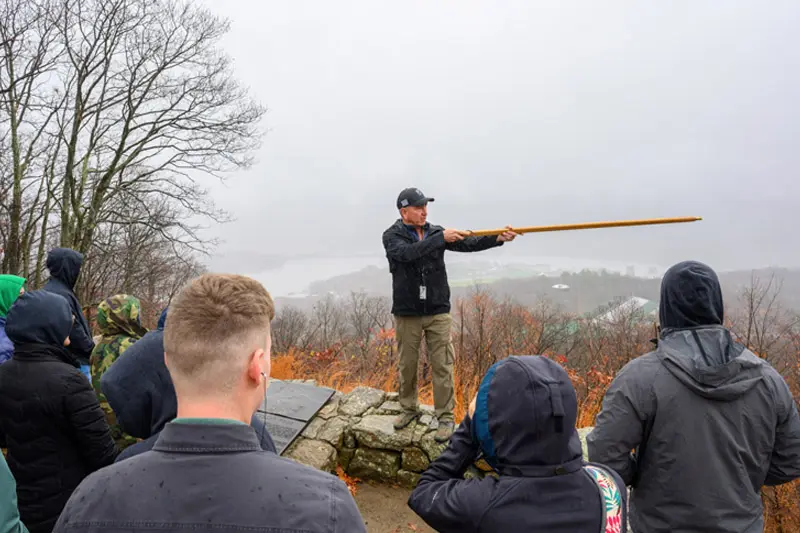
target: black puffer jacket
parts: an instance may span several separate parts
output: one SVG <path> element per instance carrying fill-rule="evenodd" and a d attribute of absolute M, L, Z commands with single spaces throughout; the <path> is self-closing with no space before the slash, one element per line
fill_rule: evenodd
<path fill-rule="evenodd" d="M 51 276 L 48 282 L 44 285 L 43 290 L 57 294 L 68 300 L 72 314 L 76 317 L 70 333 L 70 345 L 66 350 L 82 364 L 88 365 L 91 354 L 94 348 L 94 343 L 89 325 L 83 313 L 79 302 L 74 292 L 74 288 L 80 273 L 83 261 L 83 255 L 74 250 L 65 248 L 55 248 L 48 253 L 46 264 Z"/>
<path fill-rule="evenodd" d="M 400 316 L 426 316 L 451 312 L 450 292 L 444 259 L 445 250 L 461 252 L 478 252 L 503 245 L 495 236 L 469 237 L 459 242 L 447 243 L 444 238 L 444 227 L 427 223 L 424 227 L 425 236 L 423 240 L 419 240 L 413 227 L 406 225 L 399 219 L 383 233 L 383 242 L 393 282 L 393 299 L 392 314 Z M 420 286 L 426 286 L 426 299 L 420 299 Z"/>
<path fill-rule="evenodd" d="M 17 483 L 18 503 L 22 520 L 32 533 L 51 531 L 71 493 L 88 474 L 113 462 L 117 452 L 102 410 L 88 380 L 78 369 L 77 362 L 60 346 L 69 334 L 72 320 L 70 306 L 63 297 L 43 291 L 34 291 L 19 298 L 8 314 L 6 333 L 15 345 L 14 358 L 0 366 L 0 443 L 8 448 L 8 463 Z"/>

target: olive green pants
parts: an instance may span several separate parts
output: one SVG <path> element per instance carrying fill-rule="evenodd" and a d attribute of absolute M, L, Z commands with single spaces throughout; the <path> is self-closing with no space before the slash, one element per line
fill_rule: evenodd
<path fill-rule="evenodd" d="M 423 333 L 426 341 L 427 353 L 432 369 L 435 414 L 439 420 L 454 420 L 454 377 L 453 373 L 454 357 L 454 350 L 451 340 L 451 317 L 449 313 L 430 316 L 411 317 L 394 316 L 396 337 L 398 343 L 400 388 L 399 393 L 399 402 L 405 411 L 416 411 L 418 407 L 418 368 L 419 354 Z"/>

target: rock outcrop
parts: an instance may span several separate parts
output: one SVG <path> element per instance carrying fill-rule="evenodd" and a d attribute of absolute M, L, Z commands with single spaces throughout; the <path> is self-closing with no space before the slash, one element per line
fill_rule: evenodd
<path fill-rule="evenodd" d="M 394 430 L 393 419 L 402 412 L 395 393 L 390 393 L 366 387 L 359 387 L 347 394 L 335 393 L 310 422 L 284 455 L 301 463 L 323 470 L 334 472 L 338 464 L 348 475 L 358 478 L 395 483 L 411 488 L 416 485 L 420 474 L 446 449 L 446 444 L 437 443 L 433 438 L 438 425 L 431 406 L 421 406 L 422 415 L 408 426 L 400 430 Z M 480 462 L 468 470 L 464 477 L 483 477 L 489 469 Z M 579 432 L 586 458 L 585 437 L 592 428 L 581 428 Z"/>

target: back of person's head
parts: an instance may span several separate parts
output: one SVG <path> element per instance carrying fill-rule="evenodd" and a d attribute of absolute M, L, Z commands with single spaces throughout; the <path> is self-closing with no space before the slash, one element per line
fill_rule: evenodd
<path fill-rule="evenodd" d="M 19 297 L 8 313 L 5 328 L 6 334 L 15 346 L 26 344 L 36 344 L 54 346 L 63 346 L 67 344 L 73 321 L 70 305 L 63 296 L 45 291 L 38 290 L 25 293 Z"/>
<path fill-rule="evenodd" d="M 59 280 L 71 288 L 74 288 L 80 273 L 84 258 L 82 254 L 72 249 L 66 248 L 54 248 L 47 253 L 46 266 L 52 278 Z"/>
<path fill-rule="evenodd" d="M 472 421 L 472 431 L 488 463 L 501 474 L 542 477 L 574 472 L 582 467 L 582 449 L 575 425 L 577 417 L 577 396 L 567 373 L 558 363 L 542 356 L 511 356 L 492 365 L 482 380 L 475 401 L 475 409 Z"/>
<path fill-rule="evenodd" d="M 206 274 L 191 281 L 170 304 L 164 334 L 165 359 L 179 400 L 189 398 L 237 398 L 252 404 L 254 413 L 260 403 L 255 393 L 263 393 L 270 369 L 270 323 L 275 314 L 273 301 L 267 290 L 258 282 L 248 277 L 228 274 Z"/>
<path fill-rule="evenodd" d="M 0 275 L 0 318 L 6 317 L 11 307 L 21 294 L 24 288 L 26 282 L 25 278 L 13 275 Z"/>
<path fill-rule="evenodd" d="M 685 261 L 675 265 L 666 272 L 662 280 L 659 308 L 659 322 L 662 330 L 717 325 L 723 325 L 724 309 L 722 293 L 720 283 L 716 273 L 708 265 L 695 261 Z"/>
<path fill-rule="evenodd" d="M 97 313 L 97 325 L 102 334 L 107 336 L 124 335 L 137 338 L 142 336 L 147 332 L 141 323 L 141 305 L 139 299 L 131 295 L 123 294 L 118 294 L 107 298 L 99 303 Z"/>

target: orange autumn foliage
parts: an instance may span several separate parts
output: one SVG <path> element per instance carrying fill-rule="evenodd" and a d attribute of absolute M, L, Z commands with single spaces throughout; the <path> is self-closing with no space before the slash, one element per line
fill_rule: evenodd
<path fill-rule="evenodd" d="M 499 302 L 483 292 L 472 298 L 458 301 L 453 307 L 453 343 L 455 350 L 455 414 L 458 422 L 462 419 L 483 375 L 494 362 L 509 355 L 539 354 L 552 358 L 566 369 L 576 390 L 578 401 L 577 427 L 592 426 L 601 408 L 604 394 L 616 373 L 631 359 L 652 350 L 653 323 L 631 313 L 615 317 L 611 323 L 599 324 L 583 318 L 566 316 L 543 304 L 532 309 L 507 302 Z M 317 383 L 346 393 L 359 386 L 367 386 L 388 391 L 398 391 L 397 352 L 393 329 L 380 329 L 365 343 L 349 346 L 345 338 L 331 347 L 320 346 L 304 350 L 290 348 L 284 353 L 275 354 L 272 365 L 272 376 L 279 379 L 314 379 Z M 800 481 L 775 488 L 764 488 L 763 495 L 766 533 L 800 532 Z M 433 404 L 431 370 L 423 341 L 420 357 L 419 401 L 424 404 Z M 796 368 L 781 368 L 781 372 L 791 384 L 796 398 L 800 397 L 800 362 Z M 342 471 L 339 475 L 354 492 L 357 481 L 342 476 Z"/>

